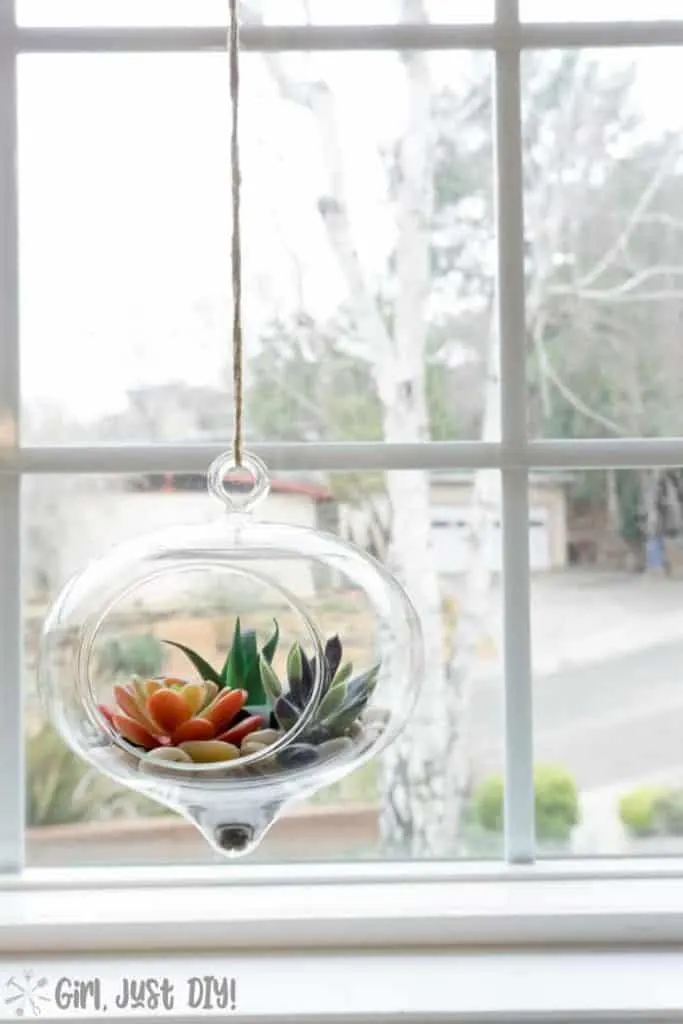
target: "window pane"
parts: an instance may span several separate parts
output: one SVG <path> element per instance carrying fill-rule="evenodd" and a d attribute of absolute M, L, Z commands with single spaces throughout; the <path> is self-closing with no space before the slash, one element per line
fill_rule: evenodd
<path fill-rule="evenodd" d="M 228 6 L 226 0 L 17 0 L 17 14 L 20 25 L 66 27 L 83 26 L 119 26 L 220 25 L 226 22 Z M 419 5 L 401 0 L 261 0 L 260 4 L 244 3 L 244 12 L 259 10 L 265 22 L 272 24 L 388 24 L 419 19 Z M 493 0 L 426 0 L 424 7 L 430 20 L 443 23 L 484 22 L 492 20 Z"/>
<path fill-rule="evenodd" d="M 679 0 L 622 0 L 617 5 L 611 0 L 574 0 L 569 4 L 554 0 L 520 0 L 520 16 L 523 21 L 538 22 L 586 22 L 615 21 L 619 22 L 657 20 L 679 20 L 683 17 Z"/>
<path fill-rule="evenodd" d="M 683 199 L 683 116 L 663 85 L 680 71 L 680 50 L 664 48 L 638 51 L 598 50 L 528 53 L 524 62 L 524 118 L 530 416 L 532 434 L 549 437 L 670 436 L 683 434 L 683 379 L 678 371 L 682 357 L 681 306 L 683 279 L 681 203 Z"/>
<path fill-rule="evenodd" d="M 552 855 L 635 855 L 682 853 L 683 764 L 681 758 L 683 707 L 679 682 L 683 629 L 683 553 L 681 526 L 683 470 L 656 471 L 614 470 L 577 472 L 551 483 L 551 476 L 536 479 L 530 488 L 530 503 L 540 507 L 544 494 L 565 502 L 566 528 L 563 558 L 552 573 L 534 572 L 532 587 L 535 731 L 539 852 Z M 539 564 L 540 529 L 537 542 L 532 543 L 532 568 Z M 578 791 L 578 817 L 572 795 L 573 786 Z M 651 491 L 654 497 L 648 520 L 647 507 Z"/>
<path fill-rule="evenodd" d="M 340 533 L 386 561 L 390 521 L 394 522 L 397 561 L 421 612 L 429 667 L 422 695 L 404 739 L 378 762 L 366 765 L 285 815 L 255 856 L 262 860 L 409 857 L 498 857 L 501 852 L 501 764 L 500 567 L 498 473 L 481 475 L 395 474 L 388 485 L 381 474 L 342 474 L 306 479 L 294 476 L 276 478 L 264 511 L 273 520 L 313 525 Z M 24 493 L 24 578 L 26 630 L 28 857 L 31 864 L 206 862 L 213 856 L 190 826 L 123 788 L 89 773 L 47 726 L 36 697 L 35 669 L 38 634 L 48 606 L 62 584 L 91 557 L 148 529 L 181 522 L 202 522 L 217 515 L 214 503 L 205 494 L 202 476 L 114 478 L 28 477 Z M 186 658 L 160 642 L 163 638 L 185 643 L 211 663 L 224 660 L 237 613 L 261 635 L 277 616 L 284 633 L 295 629 L 266 590 L 241 589 L 239 595 L 216 574 L 195 572 L 146 586 L 123 601 L 95 639 L 95 677 L 109 700 L 113 682 L 165 672 L 194 676 Z M 372 617 L 357 591 L 350 591 L 342 576 L 295 571 L 282 562 L 278 579 L 305 600 L 327 636 L 338 632 L 346 655 L 360 671 L 372 656 Z M 421 542 L 417 519 L 389 513 L 404 488 L 410 487 L 412 508 L 418 495 L 432 526 L 422 534 L 432 549 L 414 557 Z M 447 711 L 446 693 L 461 695 Z M 429 572 L 432 558 L 440 570 Z"/>
<path fill-rule="evenodd" d="M 496 388 L 485 401 L 483 385 L 491 347 L 492 275 L 490 57 L 460 53 L 419 55 L 409 77 L 397 54 L 245 56 L 243 141 L 247 429 L 249 438 L 301 440 L 400 439 L 498 436 Z M 193 55 L 31 55 L 20 60 L 21 306 L 24 437 L 42 443 L 126 440 L 185 440 L 228 436 L 232 426 L 229 260 L 228 67 L 222 54 Z M 432 221 L 406 217 L 415 188 L 425 202 L 434 186 Z M 335 106 L 314 105 L 316 81 Z M 329 130 L 340 149 L 322 145 Z M 421 115 L 406 126 L 412 107 Z"/>

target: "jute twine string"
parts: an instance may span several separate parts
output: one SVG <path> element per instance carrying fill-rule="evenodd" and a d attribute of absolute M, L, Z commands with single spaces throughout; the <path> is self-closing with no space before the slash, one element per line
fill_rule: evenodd
<path fill-rule="evenodd" d="M 232 232 L 231 255 L 231 271 L 233 310 L 232 333 L 234 406 L 233 456 L 236 466 L 242 466 L 243 432 L 243 335 L 242 312 L 242 256 L 241 225 L 241 184 L 239 130 L 240 69 L 239 64 L 239 0 L 229 0 L 229 22 L 228 39 L 231 109 L 231 136 L 230 147 Z"/>

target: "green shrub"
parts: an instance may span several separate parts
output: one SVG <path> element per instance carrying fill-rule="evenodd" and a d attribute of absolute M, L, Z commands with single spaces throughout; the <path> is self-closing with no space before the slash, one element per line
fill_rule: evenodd
<path fill-rule="evenodd" d="M 665 835 L 678 837 L 683 835 L 683 789 L 672 789 L 662 796 L 659 802 L 658 811 L 661 830 Z"/>
<path fill-rule="evenodd" d="M 115 818 L 147 817 L 168 812 L 163 806 L 121 787 L 89 765 L 71 751 L 51 725 L 45 724 L 29 736 L 27 742 L 26 789 L 26 817 L 28 827 L 71 824 Z"/>
<path fill-rule="evenodd" d="M 571 775 L 561 766 L 543 765 L 536 767 L 534 774 L 536 829 L 536 839 L 550 841 L 563 841 L 569 838 L 573 829 L 579 822 L 579 801 L 575 783 Z M 479 784 L 474 795 L 474 818 L 480 827 L 491 832 L 501 832 L 503 828 L 504 804 L 504 781 L 501 775 L 490 775 Z"/>
<path fill-rule="evenodd" d="M 641 787 L 626 794 L 619 800 L 619 816 L 622 823 L 628 832 L 635 836 L 642 837 L 656 834 L 659 830 L 659 817 L 658 810 L 660 801 L 666 794 L 666 790 L 660 787 Z"/>
<path fill-rule="evenodd" d="M 56 731 L 49 725 L 45 724 L 27 740 L 27 802 L 26 807 L 27 823 L 30 827 L 75 823 L 103 816 L 105 809 L 115 795 L 106 784 L 106 780 L 70 751 Z"/>
<path fill-rule="evenodd" d="M 627 832 L 635 837 L 662 836 L 683 836 L 683 790 L 677 788 L 669 789 L 662 787 L 640 787 L 624 795 L 619 802 L 619 817 Z"/>
<path fill-rule="evenodd" d="M 496 832 L 501 832 L 503 828 L 504 800 L 504 784 L 503 777 L 499 775 L 490 775 L 481 782 L 474 793 L 474 819 L 485 831 Z"/>
<path fill-rule="evenodd" d="M 101 672 L 114 677 L 137 675 L 143 677 L 154 677 L 161 672 L 164 656 L 160 642 L 151 634 L 132 635 L 107 641 L 99 652 L 98 667 Z"/>
<path fill-rule="evenodd" d="M 537 767 L 534 774 L 535 796 L 536 834 L 539 839 L 563 841 L 569 838 L 573 829 L 580 821 L 578 792 L 573 778 L 562 766 L 546 765 Z"/>

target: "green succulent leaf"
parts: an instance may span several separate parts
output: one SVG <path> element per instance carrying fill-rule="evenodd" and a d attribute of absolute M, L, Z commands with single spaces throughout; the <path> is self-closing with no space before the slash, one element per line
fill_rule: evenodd
<path fill-rule="evenodd" d="M 320 716 L 326 726 L 332 729 L 335 734 L 339 735 L 343 733 L 354 723 L 365 708 L 376 685 L 381 664 L 377 664 L 344 685 L 345 694 L 343 702 L 337 709 L 327 713 L 326 717 Z M 330 693 L 337 689 L 340 684 L 336 682 Z"/>
<path fill-rule="evenodd" d="M 259 656 L 256 634 L 252 629 L 241 633 L 241 654 L 243 667 L 245 676 L 248 676 L 254 664 L 258 662 L 258 654 Z"/>
<path fill-rule="evenodd" d="M 367 698 L 363 697 L 344 707 L 339 712 L 328 717 L 324 723 L 331 730 L 334 735 L 341 735 L 354 724 L 365 707 L 367 703 Z"/>
<path fill-rule="evenodd" d="M 244 669 L 242 653 L 242 643 L 240 617 L 237 617 L 235 624 L 232 643 L 221 672 L 221 686 L 225 688 L 241 688 L 244 678 Z"/>
<path fill-rule="evenodd" d="M 172 641 L 164 640 L 163 642 L 180 650 L 184 653 L 194 666 L 203 680 L 215 682 L 221 689 L 224 685 L 222 674 L 218 672 L 196 652 L 182 644 Z"/>
<path fill-rule="evenodd" d="M 290 650 L 287 661 L 287 677 L 289 685 L 289 701 L 300 709 L 306 704 L 310 693 L 311 668 L 307 658 L 299 643 L 295 643 Z"/>
<path fill-rule="evenodd" d="M 287 662 L 287 676 L 290 686 L 297 684 L 301 682 L 303 673 L 302 662 L 302 652 L 299 643 L 294 643 L 288 655 Z"/>
<path fill-rule="evenodd" d="M 269 699 L 269 695 L 263 684 L 259 658 L 250 665 L 244 680 L 242 688 L 246 690 L 248 694 L 246 704 L 248 706 L 262 706 L 267 703 Z"/>
<path fill-rule="evenodd" d="M 332 686 L 321 702 L 316 715 L 317 721 L 322 721 L 333 715 L 343 706 L 345 702 L 347 689 L 346 684 L 343 682 Z"/>
<path fill-rule="evenodd" d="M 353 669 L 353 665 L 351 662 L 347 662 L 338 670 L 332 681 L 332 686 L 334 687 L 347 681 L 351 676 Z"/>
<path fill-rule="evenodd" d="M 369 669 L 365 672 L 351 680 L 348 684 L 347 690 L 349 699 L 354 700 L 360 696 L 369 697 L 375 689 L 378 677 L 380 665 L 378 664 Z"/>
<path fill-rule="evenodd" d="M 282 688 L 278 677 L 265 657 L 261 654 L 258 661 L 259 675 L 262 687 L 265 694 L 274 708 L 278 700 L 282 695 Z"/>
<path fill-rule="evenodd" d="M 274 630 L 271 636 L 262 649 L 262 655 L 270 665 L 271 664 L 279 641 L 279 626 L 276 620 L 274 618 Z"/>
<path fill-rule="evenodd" d="M 302 698 L 304 703 L 309 699 L 313 689 L 314 681 L 318 670 L 317 659 L 314 655 L 308 663 L 309 672 L 306 665 L 303 666 Z M 326 657 L 322 660 L 322 678 L 320 697 L 324 697 L 329 690 L 332 683 L 332 671 L 329 663 Z"/>

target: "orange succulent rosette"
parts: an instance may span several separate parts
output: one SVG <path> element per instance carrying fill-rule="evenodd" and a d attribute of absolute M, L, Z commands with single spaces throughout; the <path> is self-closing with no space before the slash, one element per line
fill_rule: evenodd
<path fill-rule="evenodd" d="M 182 751 L 185 756 L 178 755 L 177 759 L 199 762 L 229 760 L 238 756 L 240 743 L 251 733 L 264 727 L 266 723 L 261 715 L 245 715 L 243 711 L 248 691 L 240 689 L 220 689 L 211 681 L 191 682 L 168 677 L 157 679 L 131 681 L 113 688 L 114 706 L 100 705 L 99 710 L 120 736 L 147 752 L 164 749 Z"/>

